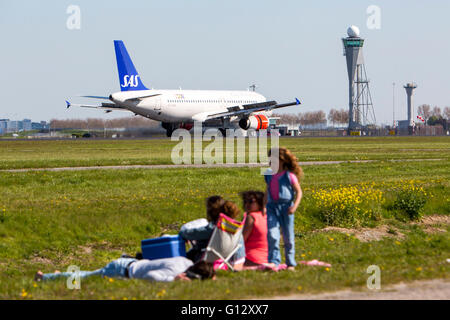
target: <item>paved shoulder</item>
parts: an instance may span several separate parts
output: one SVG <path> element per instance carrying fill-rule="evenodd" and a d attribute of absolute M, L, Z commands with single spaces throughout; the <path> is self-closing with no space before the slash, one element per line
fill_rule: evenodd
<path fill-rule="evenodd" d="M 271 299 L 282 300 L 450 300 L 450 279 L 435 279 L 431 280 L 422 280 L 409 283 L 401 283 L 387 286 L 378 290 L 371 290 L 365 289 L 361 291 L 345 290 L 327 293 L 313 294 L 299 294 L 287 296 L 280 296 L 271 298 Z"/>

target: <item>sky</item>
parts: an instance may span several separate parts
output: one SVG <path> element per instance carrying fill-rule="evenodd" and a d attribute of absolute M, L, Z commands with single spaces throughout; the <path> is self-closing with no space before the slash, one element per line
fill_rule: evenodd
<path fill-rule="evenodd" d="M 131 115 L 120 110 L 106 115 L 100 110 L 76 108 L 65 109 L 65 101 L 94 103 L 78 96 L 83 95 L 107 95 L 120 89 L 112 40 L 123 40 L 144 83 L 149 88 L 161 89 L 246 90 L 250 84 L 257 84 L 257 91 L 270 100 L 289 102 L 298 97 L 302 102 L 302 106 L 283 109 L 283 113 L 287 113 L 348 108 L 348 79 L 341 39 L 350 25 L 358 26 L 365 41 L 364 54 L 377 123 L 392 123 L 394 93 L 396 120 L 406 119 L 406 95 L 403 85 L 414 80 L 418 85 L 414 97 L 415 107 L 425 103 L 443 108 L 450 105 L 450 1 L 444 0 L 421 1 L 417 0 L 376 1 L 354 0 L 291 1 L 237 0 L 218 1 L 212 0 L 120 1 L 48 0 L 40 1 L 0 0 L 0 38 L 2 42 L 0 53 L 0 118 L 41 120 L 96 117 L 104 119 Z M 69 29 L 66 22 L 73 15 L 66 11 L 71 4 L 80 7 L 80 29 Z M 380 29 L 369 28 L 367 21 L 374 17 L 366 11 L 371 4 L 380 8 Z"/>

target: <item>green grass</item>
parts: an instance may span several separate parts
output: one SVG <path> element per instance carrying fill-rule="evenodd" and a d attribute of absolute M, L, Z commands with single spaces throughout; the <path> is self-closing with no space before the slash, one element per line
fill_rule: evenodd
<path fill-rule="evenodd" d="M 172 164 L 171 155 L 171 150 L 179 142 L 173 142 L 168 139 L 146 140 L 81 140 L 43 141 L 0 141 L 0 169 L 28 168 L 76 166 L 96 166 L 141 164 Z M 439 159 L 450 160 L 450 137 L 357 137 L 335 138 L 280 138 L 280 145 L 291 149 L 300 161 L 357 160 L 424 159 Z"/>
<path fill-rule="evenodd" d="M 405 158 L 445 158 L 443 161 L 348 163 L 322 166 L 304 166 L 305 176 L 303 183 L 304 197 L 296 216 L 296 260 L 317 259 L 331 263 L 333 267 L 328 271 L 322 268 L 301 267 L 295 272 L 270 273 L 250 271 L 235 273 L 219 272 L 218 281 L 159 283 L 92 278 L 82 281 L 82 290 L 68 290 L 64 280 L 37 284 L 34 288 L 33 275 L 38 269 L 51 273 L 55 269 L 64 270 L 70 265 L 74 264 L 85 270 L 96 269 L 117 258 L 124 252 L 132 254 L 139 250 L 140 240 L 178 231 L 181 223 L 205 216 L 204 199 L 214 194 L 219 194 L 242 205 L 237 193 L 249 189 L 264 190 L 264 181 L 257 168 L 243 168 L 127 170 L 60 172 L 0 172 L 0 299 L 20 299 L 23 289 L 28 293 L 25 298 L 46 299 L 119 299 L 125 298 L 150 299 L 229 299 L 281 295 L 290 293 L 327 291 L 345 287 L 364 288 L 368 275 L 365 271 L 369 265 L 376 264 L 382 268 L 382 286 L 393 282 L 433 278 L 448 278 L 449 265 L 445 262 L 450 253 L 449 226 L 444 226 L 446 233 L 426 234 L 420 227 L 396 220 L 385 210 L 383 222 L 400 229 L 406 236 L 405 240 L 386 239 L 377 242 L 363 243 L 353 237 L 337 233 L 314 233 L 325 225 L 312 214 L 311 190 L 373 181 L 386 191 L 390 184 L 413 179 L 423 184 L 432 195 L 423 209 L 425 214 L 450 214 L 449 196 L 450 166 L 448 155 L 422 152 L 405 154 Z M 1 159 L 3 168 L 19 167 L 23 165 L 52 166 L 68 165 L 83 160 L 83 165 L 95 163 L 112 155 L 123 156 L 124 161 L 144 161 L 148 144 L 154 146 L 160 154 L 146 161 L 163 161 L 169 142 L 131 141 L 52 141 L 22 145 L 13 143 L 12 152 L 18 159 L 3 157 L 7 153 L 2 149 Z M 285 139 L 281 145 L 291 147 L 301 157 L 304 150 L 335 148 L 342 142 L 347 153 L 335 157 L 331 154 L 316 156 L 322 160 L 351 159 L 359 142 L 366 141 L 359 154 L 368 154 L 371 140 L 335 139 Z M 448 149 L 448 140 L 438 138 L 435 143 L 423 141 L 421 148 Z M 380 152 L 372 155 L 388 154 L 394 158 L 393 147 L 398 145 L 389 138 Z M 29 150 L 35 149 L 52 155 L 48 158 L 37 159 Z M 166 294 L 158 294 L 164 289 Z"/>

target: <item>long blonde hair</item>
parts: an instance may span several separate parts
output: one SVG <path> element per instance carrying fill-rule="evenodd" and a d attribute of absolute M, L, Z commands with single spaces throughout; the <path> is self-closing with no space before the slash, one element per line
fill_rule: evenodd
<path fill-rule="evenodd" d="M 289 150 L 285 148 L 278 148 L 279 154 L 279 161 L 283 163 L 283 169 L 291 172 L 295 174 L 300 182 L 301 178 L 302 179 L 304 174 L 302 168 L 298 165 L 298 161 L 295 155 Z M 268 153 L 269 157 L 270 157 L 272 153 L 277 149 L 273 148 Z"/>

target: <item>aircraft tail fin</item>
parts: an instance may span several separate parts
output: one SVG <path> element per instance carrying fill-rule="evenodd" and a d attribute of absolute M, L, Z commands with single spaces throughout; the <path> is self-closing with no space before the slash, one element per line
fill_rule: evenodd
<path fill-rule="evenodd" d="M 119 80 L 121 91 L 129 91 L 148 90 L 143 83 L 132 61 L 122 40 L 114 40 L 115 51 L 118 70 L 119 76 Z"/>

